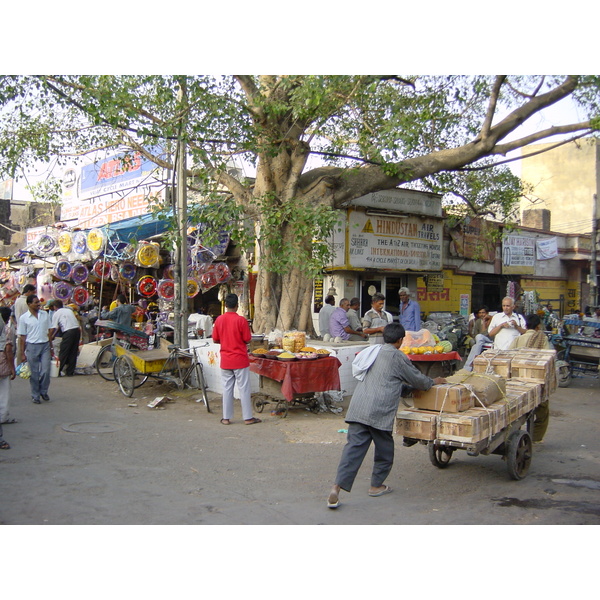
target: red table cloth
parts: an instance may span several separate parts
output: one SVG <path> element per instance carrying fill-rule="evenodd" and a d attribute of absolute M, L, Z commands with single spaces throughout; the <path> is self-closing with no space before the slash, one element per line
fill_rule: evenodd
<path fill-rule="evenodd" d="M 336 357 L 321 358 L 314 360 L 299 360 L 287 362 L 276 359 L 261 358 L 250 355 L 250 371 L 282 383 L 282 393 L 287 401 L 293 401 L 294 395 L 333 390 L 341 390 L 339 371 L 341 363 Z"/>

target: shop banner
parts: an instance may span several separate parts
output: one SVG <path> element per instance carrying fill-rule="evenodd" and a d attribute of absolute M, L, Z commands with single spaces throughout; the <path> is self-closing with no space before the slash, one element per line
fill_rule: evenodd
<path fill-rule="evenodd" d="M 502 269 L 502 274 L 534 274 L 535 262 L 535 245 L 536 239 L 515 235 L 509 235 L 503 238 L 502 245 L 503 260 Z"/>
<path fill-rule="evenodd" d="M 498 227 L 481 218 L 476 218 L 466 217 L 462 222 L 449 230 L 449 234 L 451 238 L 449 249 L 450 255 L 478 261 L 494 263 L 496 255 L 496 245 L 492 238 L 492 232 Z"/>
<path fill-rule="evenodd" d="M 537 239 L 536 242 L 537 260 L 547 260 L 558 256 L 557 239 L 556 237 L 546 239 Z"/>
<path fill-rule="evenodd" d="M 404 215 L 399 218 L 369 214 L 368 211 L 349 210 L 347 226 L 348 244 L 345 252 L 336 252 L 335 266 L 343 267 L 405 270 L 442 271 L 442 245 L 443 221 L 431 218 L 422 218 L 410 215 Z"/>

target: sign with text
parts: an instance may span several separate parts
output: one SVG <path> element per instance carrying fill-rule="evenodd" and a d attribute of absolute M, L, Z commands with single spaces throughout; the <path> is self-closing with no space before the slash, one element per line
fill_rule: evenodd
<path fill-rule="evenodd" d="M 515 235 L 509 235 L 503 238 L 502 245 L 502 254 L 503 258 L 502 265 L 502 274 L 533 274 L 535 265 L 535 245 L 536 239 Z"/>
<path fill-rule="evenodd" d="M 382 210 L 389 210 L 402 213 L 415 214 L 437 217 L 442 217 L 441 196 L 436 194 L 407 189 L 402 189 L 398 188 L 368 194 L 359 198 L 352 200 L 351 204 L 355 206 L 360 206 L 369 207 Z"/>
<path fill-rule="evenodd" d="M 496 226 L 481 218 L 466 217 L 463 221 L 449 230 L 451 241 L 449 247 L 450 255 L 480 261 L 493 263 L 496 255 L 496 247 L 491 235 L 492 231 Z"/>
<path fill-rule="evenodd" d="M 155 202 L 162 198 L 164 191 L 158 191 L 154 188 L 142 187 L 133 190 L 128 194 L 111 194 L 86 201 L 64 202 L 61 211 L 61 221 L 71 224 L 75 221 L 77 225 L 85 229 L 97 227 L 149 213 L 149 202 Z"/>
<path fill-rule="evenodd" d="M 334 266 L 340 267 L 388 269 L 399 270 L 442 271 L 442 246 L 443 222 L 439 220 L 408 215 L 403 218 L 396 218 L 388 216 L 371 215 L 359 210 L 349 210 L 348 215 L 346 252 L 340 252 L 335 245 L 336 255 Z"/>

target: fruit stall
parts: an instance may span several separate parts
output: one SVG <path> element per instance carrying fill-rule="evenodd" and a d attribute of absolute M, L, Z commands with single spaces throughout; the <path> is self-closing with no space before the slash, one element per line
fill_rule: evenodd
<path fill-rule="evenodd" d="M 462 359 L 458 352 L 454 351 L 451 342 L 444 340 L 440 341 L 436 336 L 426 329 L 415 332 L 407 331 L 400 349 L 422 373 L 433 378 L 441 376 L 442 377 L 448 376 L 455 372 Z"/>

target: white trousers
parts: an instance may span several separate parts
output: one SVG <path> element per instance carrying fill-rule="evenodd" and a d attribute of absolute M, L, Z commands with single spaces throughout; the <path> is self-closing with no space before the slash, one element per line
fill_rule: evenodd
<path fill-rule="evenodd" d="M 243 419 L 248 420 L 252 418 L 251 386 L 249 377 L 250 367 L 232 370 L 228 369 L 221 369 L 223 386 L 223 419 L 233 419 L 234 409 L 233 403 L 234 399 L 234 389 L 236 382 L 239 388 Z"/>

